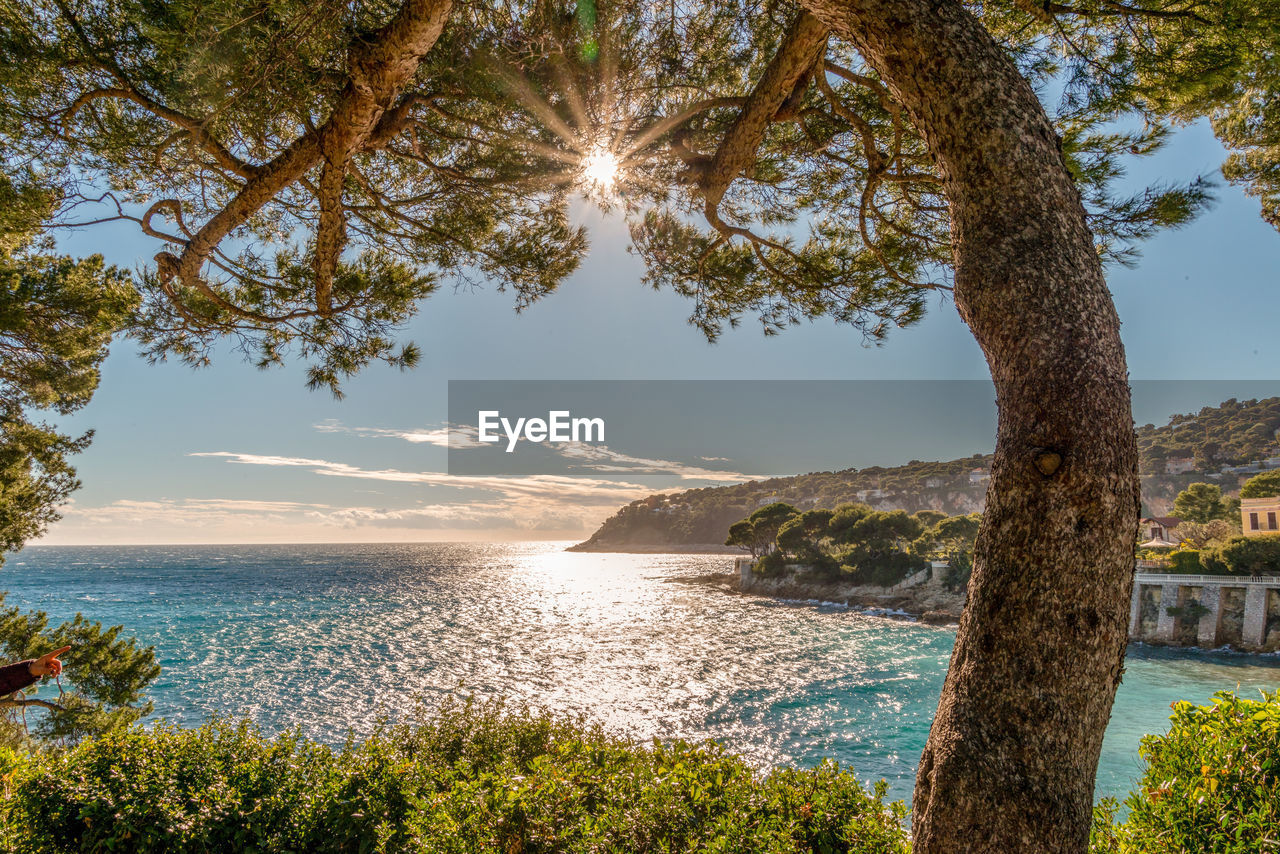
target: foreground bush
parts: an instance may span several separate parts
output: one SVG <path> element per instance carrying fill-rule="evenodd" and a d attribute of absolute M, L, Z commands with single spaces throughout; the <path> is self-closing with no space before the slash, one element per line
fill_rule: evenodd
<path fill-rule="evenodd" d="M 1144 737 L 1140 751 L 1148 766 L 1138 789 L 1125 800 L 1130 814 L 1125 824 L 1115 825 L 1116 802 L 1104 801 L 1097 810 L 1091 851 L 1095 854 L 1275 854 L 1280 851 L 1280 691 L 1255 701 L 1220 692 L 1209 706 L 1198 706 L 1185 702 L 1175 704 L 1169 733 Z"/>
<path fill-rule="evenodd" d="M 16 852 L 92 851 L 196 852 L 585 852 L 592 851 L 827 852 L 906 853 L 902 805 L 885 806 L 883 785 L 869 795 L 851 774 L 830 762 L 810 771 L 778 770 L 762 778 L 743 762 L 712 745 L 636 745 L 579 721 L 471 702 L 450 705 L 412 724 L 384 727 L 365 742 L 334 750 L 288 735 L 267 739 L 249 725 L 218 721 L 194 730 L 165 728 L 108 735 L 60 754 L 3 762 L 6 781 L 0 819 L 6 849 Z"/>

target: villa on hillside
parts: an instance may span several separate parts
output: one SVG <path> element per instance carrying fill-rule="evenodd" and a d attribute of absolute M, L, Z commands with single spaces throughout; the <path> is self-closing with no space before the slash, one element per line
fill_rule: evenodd
<path fill-rule="evenodd" d="M 1190 457 L 1180 457 L 1178 458 L 1170 458 L 1165 461 L 1165 473 L 1171 475 L 1176 475 L 1186 473 L 1194 470 L 1195 466 L 1194 458 Z"/>
<path fill-rule="evenodd" d="M 1182 521 L 1180 517 L 1164 516 L 1162 517 L 1149 517 L 1141 519 L 1139 525 L 1139 538 L 1147 538 L 1140 546 L 1144 548 L 1175 547 L 1182 541 L 1182 537 L 1176 531 Z"/>
<path fill-rule="evenodd" d="M 991 480 L 990 479 L 990 472 L 982 468 L 976 468 L 971 470 L 968 477 L 970 485 L 974 485 Z"/>
<path fill-rule="evenodd" d="M 1266 497 L 1262 498 L 1241 498 L 1242 529 L 1245 536 L 1257 536 L 1280 533 L 1280 497 Z"/>

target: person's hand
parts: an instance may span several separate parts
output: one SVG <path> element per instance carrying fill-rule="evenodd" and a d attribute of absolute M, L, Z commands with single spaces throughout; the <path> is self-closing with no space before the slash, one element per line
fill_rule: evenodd
<path fill-rule="evenodd" d="M 58 676 L 63 668 L 63 664 L 58 660 L 59 656 L 71 650 L 72 646 L 65 646 L 52 652 L 46 654 L 32 661 L 28 668 L 31 674 L 37 677 Z"/>

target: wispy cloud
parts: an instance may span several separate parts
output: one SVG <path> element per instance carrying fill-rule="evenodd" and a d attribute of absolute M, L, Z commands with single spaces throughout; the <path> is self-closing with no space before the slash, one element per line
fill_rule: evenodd
<path fill-rule="evenodd" d="M 446 424 L 441 426 L 418 429 L 401 429 L 347 426 L 335 420 L 327 420 L 313 426 L 317 431 L 325 433 L 339 433 L 371 438 L 387 438 L 403 440 L 415 444 L 424 444 L 444 448 L 461 448 L 482 446 L 477 440 L 478 429 L 474 426 Z"/>
<path fill-rule="evenodd" d="M 641 457 L 614 450 L 606 445 L 572 442 L 547 444 L 548 448 L 568 461 L 572 469 L 603 473 L 642 475 L 670 475 L 685 480 L 698 480 L 719 483 L 737 483 L 755 479 L 761 476 L 710 468 L 672 460 Z M 417 430 L 404 430 L 370 427 L 351 427 L 330 419 L 314 426 L 317 431 L 380 438 L 388 438 L 452 449 L 482 448 L 487 445 L 478 441 L 478 428 L 470 425 L 449 424 Z M 729 458 L 700 456 L 701 462 L 730 462 Z"/>
<path fill-rule="evenodd" d="M 349 541 L 478 538 L 526 539 L 549 535 L 557 538 L 585 536 L 599 524 L 605 512 L 599 507 L 571 503 L 530 502 L 515 497 L 495 500 L 416 504 L 408 507 L 348 506 L 304 502 L 227 499 L 201 499 L 117 500 L 101 506 L 85 506 L 73 502 L 62 509 L 64 519 L 55 525 L 47 543 L 112 542 L 260 542 Z"/>
<path fill-rule="evenodd" d="M 277 467 L 301 467 L 321 475 L 418 484 L 492 493 L 508 498 L 535 499 L 613 504 L 646 495 L 653 491 L 653 487 L 617 480 L 551 475 L 507 476 L 456 476 L 441 472 L 419 472 L 394 469 L 366 469 L 344 463 L 308 458 L 217 451 L 190 453 L 194 457 L 219 458 L 238 464 Z"/>
<path fill-rule="evenodd" d="M 735 483 L 749 481 L 760 477 L 739 472 L 713 469 L 675 461 L 634 456 L 614 450 L 605 445 L 596 445 L 581 443 L 564 443 L 551 446 L 568 460 L 578 462 L 579 468 L 602 473 L 613 472 L 632 474 L 663 474 L 676 476 L 684 480 L 699 480 L 723 483 Z M 723 458 L 703 458 L 706 461 L 728 461 Z"/>
<path fill-rule="evenodd" d="M 167 524 L 188 527 L 222 526 L 231 523 L 249 528 L 278 523 L 287 517 L 332 510 L 329 505 L 316 503 L 246 499 L 202 499 L 189 498 L 148 500 L 121 499 L 101 506 L 86 506 L 73 501 L 59 511 L 66 519 L 95 524 L 109 524 L 123 526 L 146 526 L 161 519 Z"/>

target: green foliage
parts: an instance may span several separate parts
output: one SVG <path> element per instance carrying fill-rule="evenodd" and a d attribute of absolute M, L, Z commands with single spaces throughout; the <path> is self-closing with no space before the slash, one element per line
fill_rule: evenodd
<path fill-rule="evenodd" d="M 1097 807 L 1090 844 L 1090 854 L 1272 854 L 1280 850 L 1274 829 L 1280 825 L 1280 693 L 1263 694 L 1261 700 L 1248 700 L 1223 691 L 1208 705 L 1198 706 L 1188 702 L 1174 703 L 1169 733 L 1144 737 L 1139 753 L 1148 765 L 1137 789 L 1124 801 L 1130 813 L 1124 824 L 1115 823 L 1116 802 L 1106 800 Z"/>
<path fill-rule="evenodd" d="M 933 516 L 914 516 L 901 511 L 876 511 L 864 504 L 843 504 L 833 510 L 817 509 L 798 514 L 788 505 L 770 505 L 730 528 L 748 543 L 759 523 L 751 521 L 768 510 L 767 519 L 786 518 L 775 534 L 777 551 L 768 550 L 753 571 L 774 578 L 785 573 L 788 562 L 803 564 L 813 577 L 829 580 L 839 578 L 857 583 L 890 586 L 909 574 L 928 566 L 928 559 L 915 551 L 914 546 L 925 538 L 924 522 Z M 935 539 L 929 542 L 958 553 L 966 553 L 965 539 L 968 535 L 967 554 L 972 552 L 971 535 L 976 535 L 976 517 L 943 518 L 929 529 Z"/>
<path fill-rule="evenodd" d="M 755 562 L 752 568 L 753 574 L 766 578 L 779 578 L 786 574 L 787 557 L 782 553 L 775 551 L 763 555 Z"/>
<path fill-rule="evenodd" d="M 981 514 L 970 514 L 962 516 L 944 517 L 933 522 L 926 529 L 911 545 L 912 552 L 931 559 L 950 559 L 959 554 L 972 554 L 981 521 Z M 915 514 L 919 519 L 921 514 Z"/>
<path fill-rule="evenodd" d="M 961 515 L 983 496 L 986 486 L 969 484 L 968 472 L 977 467 L 990 467 L 991 457 L 979 455 L 945 462 L 914 461 L 899 467 L 878 467 L 814 473 L 718 487 L 701 488 L 661 497 L 662 513 L 653 513 L 647 499 L 637 500 L 606 520 L 590 539 L 596 543 L 616 545 L 634 543 L 682 545 L 724 542 L 729 527 L 765 498 L 773 495 L 795 506 L 826 508 L 859 501 L 859 493 L 879 488 L 898 505 L 910 509 L 940 507 Z M 1280 430 L 1280 398 L 1242 401 L 1231 399 L 1216 407 L 1204 407 L 1199 413 L 1174 415 L 1164 427 L 1149 425 L 1138 428 L 1141 470 L 1151 473 L 1143 487 L 1159 490 L 1165 482 L 1164 463 L 1170 457 L 1195 457 L 1202 471 L 1264 458 L 1276 454 L 1276 431 Z M 1238 506 L 1235 498 L 1221 495 L 1221 486 L 1208 485 L 1219 490 L 1219 503 L 1210 502 L 1215 519 L 1239 524 Z M 926 527 L 935 523 L 916 513 Z"/>
<path fill-rule="evenodd" d="M 138 300 L 125 273 L 105 265 L 99 255 L 80 260 L 54 255 L 35 229 L 54 203 L 54 194 L 33 180 L 16 182 L 0 174 L 0 382 L 0 557 L 38 536 L 58 517 L 57 509 L 79 485 L 68 457 L 86 448 L 92 433 L 71 437 L 31 418 L 35 411 L 48 410 L 64 415 L 87 404 L 98 384 L 100 367 L 114 333 L 123 326 Z"/>
<path fill-rule="evenodd" d="M 856 583 L 891 586 L 910 574 L 928 566 L 928 560 L 909 551 L 910 544 L 922 535 L 922 522 L 904 511 L 875 511 L 855 505 L 851 508 L 838 508 L 832 520 L 831 547 L 835 558 L 848 578 Z"/>
<path fill-rule="evenodd" d="M 1201 549 L 1214 545 L 1241 534 L 1240 514 L 1236 510 L 1229 519 L 1215 519 L 1205 523 L 1185 521 L 1178 526 L 1177 533 L 1182 539 L 1181 545 L 1191 549 Z"/>
<path fill-rule="evenodd" d="M 1180 549 L 1173 552 L 1168 556 L 1169 562 L 1168 571 L 1173 573 L 1190 574 L 1202 574 L 1205 570 L 1201 561 L 1201 551 L 1193 549 Z"/>
<path fill-rule="evenodd" d="M 1278 140 L 1280 80 L 1274 61 L 1275 45 L 1280 38 L 1280 9 L 1267 0 L 1219 0 L 1213 4 L 1193 6 L 1201 15 L 1151 21 L 1117 44 L 1109 59 L 1122 60 L 1132 75 L 1128 80 L 1130 97 L 1142 104 L 1148 114 L 1164 114 L 1179 123 L 1189 123 L 1203 116 L 1209 116 L 1214 133 L 1231 154 L 1223 165 L 1223 175 L 1260 201 L 1263 219 L 1280 229 L 1280 144 Z"/>
<path fill-rule="evenodd" d="M 1214 520 L 1229 520 L 1234 515 L 1229 504 L 1224 500 L 1221 487 L 1213 484 L 1199 482 L 1191 484 L 1176 496 L 1174 504 L 1174 514 L 1180 518 L 1199 523 L 1207 523 Z"/>
<path fill-rule="evenodd" d="M 1167 424 L 1159 427 L 1149 424 L 1139 427 L 1137 433 L 1142 471 L 1148 473 L 1164 473 L 1164 462 L 1170 458 L 1193 458 L 1199 471 L 1211 471 L 1227 465 L 1239 465 L 1274 455 L 1277 443 L 1277 433 L 1280 429 L 1280 398 L 1254 399 L 1239 401 L 1232 398 L 1215 407 L 1204 407 L 1198 413 L 1174 414 Z"/>
<path fill-rule="evenodd" d="M 584 233 L 573 226 L 567 208 L 584 158 L 606 139 L 627 166 L 618 197 L 651 285 L 671 288 L 695 301 L 692 320 L 711 337 L 751 312 L 768 334 L 819 315 L 853 325 L 871 342 L 923 316 L 930 289 L 945 289 L 953 256 L 944 185 L 921 132 L 852 45 L 830 36 L 822 48 L 829 73 L 805 75 L 750 146 L 747 165 L 709 200 L 707 171 L 797 14 L 794 5 L 761 8 L 752 2 L 669 5 L 594 2 L 575 13 L 542 3 L 460 4 L 412 77 L 398 85 L 382 123 L 354 140 L 355 156 L 330 160 L 338 181 L 321 182 L 317 123 L 335 115 L 364 69 L 352 64 L 402 4 L 273 2 L 267 11 L 241 0 L 166 3 L 9 0 L 0 7 L 0 47 L 11 60 L 0 75 L 0 93 L 11 108 L 0 120 L 0 145 L 13 160 L 37 164 L 60 184 L 60 216 L 136 223 L 158 250 L 185 242 L 239 201 L 243 207 L 200 260 L 204 277 L 173 288 L 160 260 L 140 278 L 146 301 L 142 339 L 151 354 L 204 362 L 214 338 L 230 335 L 256 361 L 271 365 L 294 349 L 312 364 L 311 383 L 331 386 L 372 359 L 411 365 L 418 351 L 397 346 L 393 337 L 441 277 L 495 281 L 515 288 L 520 308 L 553 291 L 586 251 Z M 1091 2 L 1051 9 L 1008 0 L 974 7 L 1034 86 L 1065 78 L 1072 85 L 1053 117 L 1104 257 L 1127 260 L 1136 241 L 1187 222 L 1210 201 L 1208 183 L 1198 178 L 1117 195 L 1126 160 L 1158 151 L 1174 122 L 1210 114 L 1222 139 L 1247 150 L 1228 164 L 1228 174 L 1256 187 L 1270 180 L 1269 137 L 1253 125 L 1275 111 L 1264 103 L 1239 106 L 1274 83 L 1265 46 L 1274 20 L 1261 0 L 1232 0 L 1230 12 L 1198 29 L 1160 16 L 1149 29 L 1140 9 Z M 310 173 L 268 190 L 251 184 L 292 152 L 311 164 Z M 317 307 L 320 255 L 339 266 L 332 312 Z M 337 214 L 336 245 L 351 244 L 349 257 L 316 236 L 322 213 Z M 1198 60 L 1174 73 L 1161 69 L 1188 42 Z M 1187 94 L 1197 75 L 1212 76 L 1214 87 Z M 1240 28 L 1247 48 L 1227 47 L 1226 35 Z"/>
<path fill-rule="evenodd" d="M 511 127 L 510 111 L 493 103 L 499 83 L 493 70 L 526 9 L 475 7 L 437 42 L 429 66 L 396 97 L 421 98 L 419 120 L 375 143 L 364 136 L 323 204 L 318 166 L 282 186 L 240 192 L 288 152 L 300 152 L 349 91 L 353 55 L 403 4 L 386 2 L 322 4 L 285 0 L 262 7 L 238 1 L 154 3 L 144 0 L 107 3 L 10 0 L 0 5 L 0 50 L 9 60 L 0 74 L 5 110 L 0 117 L 0 147 L 9 162 L 31 163 L 55 189 L 59 202 L 50 225 L 113 222 L 135 226 L 155 254 L 137 282 L 144 301 L 134 331 L 150 356 L 204 365 L 218 339 L 229 339 L 253 362 L 265 368 L 292 356 L 308 363 L 308 384 L 338 392 L 341 380 L 376 359 L 405 369 L 416 363 L 420 350 L 395 338 L 444 276 L 469 285 L 486 281 L 518 291 L 517 307 L 548 293 L 575 269 L 586 247 L 585 232 L 569 221 L 565 188 L 539 174 L 541 161 L 526 145 L 501 146 L 480 128 Z M 161 258 L 230 208 L 235 198 L 249 206 L 205 255 L 199 279 L 173 279 Z M 319 298 L 317 220 L 323 207 L 342 218 L 324 256 L 334 266 L 327 308 Z M 535 147 L 549 136 L 516 129 L 512 136 Z M 447 91 L 450 108 L 426 109 Z"/>
<path fill-rule="evenodd" d="M 1265 574 L 1280 574 L 1280 533 L 1258 536 L 1236 537 L 1202 553 L 1201 561 L 1207 571 L 1220 574 L 1250 575 Z"/>
<path fill-rule="evenodd" d="M 1194 623 L 1210 612 L 1210 609 L 1196 600 L 1192 599 L 1179 606 L 1173 606 L 1166 609 L 1166 612 L 1170 615 L 1181 619 L 1189 623 Z"/>
<path fill-rule="evenodd" d="M 945 519 L 949 518 L 947 514 L 940 511 L 929 509 L 924 509 L 911 514 L 927 529 Z"/>
<path fill-rule="evenodd" d="M 908 576 L 925 568 L 929 565 L 924 559 L 903 551 L 882 551 L 872 552 L 860 549 L 853 549 L 838 556 L 845 578 L 854 584 L 888 587 L 898 583 Z"/>
<path fill-rule="evenodd" d="M 834 511 L 827 509 L 813 509 L 805 512 L 788 520 L 778 531 L 777 540 L 778 547 L 786 554 L 799 560 L 813 559 L 821 555 L 820 540 L 827 535 L 829 525 L 834 515 Z"/>
<path fill-rule="evenodd" d="M 885 805 L 883 784 L 868 794 L 853 775 L 829 761 L 812 770 L 778 769 L 764 776 L 711 743 L 634 744 L 579 720 L 468 700 L 400 725 L 382 725 L 370 738 L 335 751 L 289 734 L 267 739 L 249 724 L 217 720 L 195 731 L 164 727 L 111 734 L 61 754 L 44 754 L 15 768 L 0 809 L 7 812 L 8 845 L 18 853 L 67 850 L 320 852 L 633 851 L 907 853 L 902 804 Z"/>
<path fill-rule="evenodd" d="M 1280 470 L 1275 470 L 1256 475 L 1245 482 L 1240 491 L 1240 498 L 1267 498 L 1280 496 Z"/>
<path fill-rule="evenodd" d="M 106 628 L 77 614 L 74 619 L 52 628 L 44 612 L 22 612 L 16 607 L 5 607 L 0 593 L 0 661 L 15 661 L 33 658 L 68 644 L 73 648 L 61 657 L 66 667 L 60 679 L 64 690 L 36 685 L 21 694 L 17 703 L 0 699 L 0 747 L 33 746 L 71 742 L 125 728 L 152 711 L 152 704 L 143 697 L 146 689 L 160 673 L 152 647 L 140 647 L 135 640 L 120 637 L 121 626 Z M 29 743 L 20 704 L 35 698 L 55 704 L 53 710 L 39 706 L 25 710 L 34 741 Z"/>
<path fill-rule="evenodd" d="M 780 502 L 774 502 L 758 509 L 745 519 L 731 526 L 729 534 L 725 544 L 748 549 L 755 558 L 767 554 L 775 550 L 780 529 L 793 518 L 798 516 L 799 512 L 793 506 Z"/>

